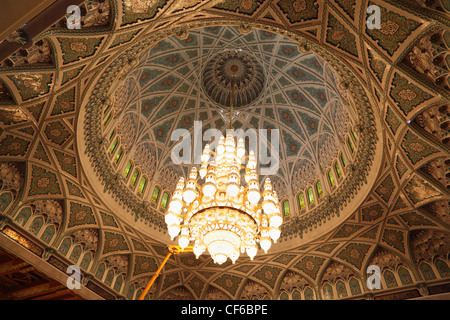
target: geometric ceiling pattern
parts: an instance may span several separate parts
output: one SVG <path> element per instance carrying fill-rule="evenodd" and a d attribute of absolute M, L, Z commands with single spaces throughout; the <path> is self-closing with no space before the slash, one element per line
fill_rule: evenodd
<path fill-rule="evenodd" d="M 274 180 L 282 200 L 320 179 L 325 181 L 321 184 L 326 187 L 325 174 L 320 174 L 344 149 L 344 132 L 351 123 L 343 105 L 347 103 L 337 87 L 337 77 L 328 65 L 313 53 L 300 54 L 295 42 L 277 34 L 259 30 L 243 34 L 235 27 L 208 27 L 190 31 L 186 39 L 180 40 L 176 35 L 163 40 L 139 56 L 139 61 L 119 83 L 110 104 L 115 108 L 106 107 L 102 120 L 103 124 L 102 137 L 113 144 L 114 151 L 123 148 L 114 170 L 119 175 L 125 171 L 131 160 L 155 184 L 173 191 L 180 175 L 187 178 L 194 155 L 188 158 L 188 164 L 181 167 L 174 165 L 172 150 L 177 142 L 171 139 L 176 130 L 183 129 L 191 133 L 191 139 L 202 138 L 208 129 L 214 128 L 224 132 L 230 127 L 230 108 L 219 104 L 208 98 L 208 88 L 204 87 L 203 71 L 210 64 L 211 59 L 224 52 L 235 51 L 245 60 L 245 55 L 259 62 L 264 90 L 256 100 L 235 110 L 232 116 L 232 128 L 243 131 L 263 129 L 267 131 L 268 149 L 273 148 L 272 130 L 279 129 L 280 157 L 278 173 Z M 143 191 L 143 198 L 151 196 L 152 188 L 147 188 L 147 194 Z M 301 170 L 310 171 L 299 180 L 298 174 Z M 199 122 L 201 132 L 197 133 L 195 121 Z M 118 146 L 114 144 L 116 134 L 119 138 Z M 345 158 L 351 158 L 351 152 L 345 154 Z M 203 148 L 207 141 L 200 141 Z M 89 117 L 86 122 L 95 122 Z M 131 178 L 122 181 L 127 184 Z"/>
<path fill-rule="evenodd" d="M 190 253 L 171 257 L 146 299 L 404 299 L 449 292 L 450 194 L 450 100 L 449 79 L 450 23 L 446 17 L 450 11 L 443 1 L 288 1 L 189 1 L 182 5 L 177 1 L 159 0 L 151 7 L 139 0 L 140 8 L 134 10 L 119 0 L 87 1 L 82 4 L 82 29 L 67 30 L 65 16 L 0 62 L 0 243 L 3 249 L 33 263 L 44 273 L 65 282 L 67 266 L 77 263 L 82 273 L 82 297 L 104 299 L 136 299 L 165 257 L 169 238 L 164 233 L 164 224 L 148 223 L 138 228 L 139 218 L 134 213 L 132 200 L 117 201 L 108 185 L 121 184 L 124 167 L 115 166 L 114 157 L 97 159 L 88 146 L 109 154 L 111 130 L 120 129 L 125 155 L 136 158 L 139 143 L 149 142 L 149 150 L 142 153 L 149 162 L 147 193 L 130 192 L 142 203 L 147 198 L 152 211 L 151 197 L 155 184 L 170 192 L 170 181 L 185 173 L 183 168 L 174 174 L 165 169 L 169 155 L 171 130 L 199 121 L 222 130 L 228 127 L 229 109 L 213 103 L 205 93 L 200 77 L 203 65 L 220 50 L 238 47 L 257 61 L 264 73 L 265 88 L 252 103 L 235 110 L 233 124 L 246 128 L 263 128 L 267 125 L 281 130 L 282 165 L 277 178 L 291 209 L 290 225 L 303 223 L 301 235 L 292 235 L 266 254 L 260 254 L 252 261 L 243 257 L 233 264 L 216 265 L 206 254 L 197 259 Z M 322 156 L 319 145 L 326 135 L 336 139 L 330 153 L 346 150 L 348 165 L 342 168 L 343 180 L 354 186 L 355 192 L 344 196 L 348 199 L 334 215 L 315 220 L 302 218 L 309 215 L 298 208 L 297 194 L 303 188 L 295 178 L 299 160 L 308 160 L 319 169 L 315 176 L 326 184 L 325 169 L 332 157 Z M 354 168 L 346 143 L 337 137 L 351 137 L 348 128 L 375 121 L 376 142 L 381 146 L 376 158 L 367 156 L 368 165 L 379 168 L 361 176 L 362 184 L 350 183 Z M 95 113 L 98 121 L 106 121 L 108 103 L 113 111 L 111 125 L 89 143 L 85 138 L 93 123 L 84 123 L 87 111 Z M 86 110 L 97 89 L 109 79 L 108 71 L 116 77 L 109 84 L 110 101 L 99 101 L 105 109 Z M 381 29 L 366 28 L 366 9 L 371 3 L 381 7 Z M 368 290 L 366 269 L 375 264 L 382 270 L 381 290 Z M 178 79 L 170 91 L 163 94 L 156 90 L 158 79 L 171 76 Z M 359 113 L 343 102 L 348 94 L 357 103 L 367 102 L 373 112 Z M 373 134 L 366 127 L 356 129 L 356 152 L 363 152 L 361 136 Z M 308 98 L 299 106 L 289 99 L 288 90 L 297 90 Z M 0 45 L 22 40 L 19 32 Z M 90 164 L 97 160 L 105 163 L 95 171 Z M 332 108 L 347 112 L 339 117 L 334 117 Z M 296 49 L 283 56 L 283 46 Z M 128 68 L 118 68 L 118 61 L 128 62 Z M 323 105 L 316 93 L 324 90 Z M 176 111 L 165 113 L 170 102 Z M 317 122 L 315 132 L 307 119 Z M 152 100 L 147 111 L 145 100 Z M 327 233 L 317 232 L 325 226 Z M 300 73 L 307 79 L 297 80 Z"/>

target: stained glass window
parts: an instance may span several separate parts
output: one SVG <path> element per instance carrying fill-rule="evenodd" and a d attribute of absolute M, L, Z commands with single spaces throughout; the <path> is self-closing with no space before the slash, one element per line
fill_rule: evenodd
<path fill-rule="evenodd" d="M 318 197 L 319 198 L 321 198 L 323 196 L 323 192 L 320 181 L 319 180 L 316 184 L 316 189 Z"/>
<path fill-rule="evenodd" d="M 357 141 L 357 137 L 353 129 L 351 128 L 350 127 L 350 132 L 354 141 L 356 142 Z"/>
<path fill-rule="evenodd" d="M 166 192 L 164 192 L 162 198 L 161 203 L 161 207 L 164 209 L 166 209 L 169 197 L 169 194 Z"/>
<path fill-rule="evenodd" d="M 160 189 L 159 187 L 155 187 L 152 197 L 152 202 L 157 203 L 159 197 Z"/>
<path fill-rule="evenodd" d="M 116 138 L 110 148 L 110 153 L 113 154 L 116 149 L 116 148 L 118 144 L 119 140 L 120 139 Z"/>
<path fill-rule="evenodd" d="M 324 299 L 329 300 L 330 300 L 334 299 L 333 291 L 331 285 L 327 283 L 323 286 L 323 295 Z"/>
<path fill-rule="evenodd" d="M 419 268 L 425 280 L 432 280 L 436 279 L 436 277 L 430 265 L 424 262 L 422 262 L 419 266 Z"/>
<path fill-rule="evenodd" d="M 111 105 L 113 104 L 109 103 L 104 111 L 104 114 L 107 114 L 111 108 L 113 106 Z"/>
<path fill-rule="evenodd" d="M 306 208 L 305 201 L 303 193 L 301 193 L 298 195 L 298 199 L 300 210 L 302 210 Z"/>
<path fill-rule="evenodd" d="M 114 137 L 116 132 L 115 131 L 114 129 L 110 135 L 109 140 L 110 142 Z"/>
<path fill-rule="evenodd" d="M 341 178 L 342 174 L 342 173 L 339 166 L 338 162 L 336 161 L 334 165 L 335 167 L 336 173 L 338 178 Z"/>
<path fill-rule="evenodd" d="M 116 165 L 120 160 L 121 158 L 123 153 L 123 149 L 121 148 L 120 148 L 115 157 L 114 162 Z"/>
<path fill-rule="evenodd" d="M 341 152 L 340 157 L 341 161 L 344 168 L 346 166 L 346 162 L 343 154 Z"/>
<path fill-rule="evenodd" d="M 146 177 L 142 177 L 142 178 L 139 185 L 138 190 L 140 193 L 144 193 L 143 192 L 147 183 L 147 179 Z"/>
<path fill-rule="evenodd" d="M 356 295 L 361 294 L 361 288 L 358 280 L 354 278 L 351 278 L 349 282 L 350 290 L 352 295 Z"/>
<path fill-rule="evenodd" d="M 140 173 L 139 170 L 135 170 L 131 179 L 131 182 L 130 182 L 132 186 L 135 186 Z"/>
<path fill-rule="evenodd" d="M 125 169 L 124 174 L 123 174 L 125 178 L 129 178 L 128 177 L 131 171 L 133 164 L 131 161 L 129 161 Z"/>
<path fill-rule="evenodd" d="M 328 172 L 328 178 L 331 186 L 332 188 L 335 184 L 334 177 L 331 169 L 329 169 Z"/>
<path fill-rule="evenodd" d="M 449 276 L 450 274 L 450 269 L 446 262 L 441 259 L 437 259 L 435 263 L 436 268 L 442 278 L 445 278 Z"/>
<path fill-rule="evenodd" d="M 286 217 L 290 215 L 290 211 L 289 204 L 288 200 L 284 200 L 286 201 L 283 201 L 283 208 L 284 216 L 286 216 Z"/>
<path fill-rule="evenodd" d="M 391 271 L 387 270 L 386 269 L 383 274 L 385 282 L 388 288 L 393 288 L 398 286 L 398 285 L 397 281 L 394 275 Z"/>
<path fill-rule="evenodd" d="M 308 200 L 310 204 L 313 204 L 315 200 L 314 201 L 314 196 L 312 188 L 308 188 L 307 192 L 308 194 Z"/>
<path fill-rule="evenodd" d="M 336 283 L 336 290 L 338 298 L 343 298 L 348 296 L 347 289 L 345 283 L 341 280 Z"/>
<path fill-rule="evenodd" d="M 112 113 L 111 111 L 105 119 L 104 124 L 104 126 L 105 128 L 108 124 L 112 117 Z"/>
<path fill-rule="evenodd" d="M 402 267 L 398 270 L 398 274 L 401 281 L 402 285 L 406 285 L 414 283 L 410 275 L 408 270 Z"/>
<path fill-rule="evenodd" d="M 351 138 L 347 138 L 347 143 L 352 153 L 354 152 L 354 147 L 350 139 Z"/>
<path fill-rule="evenodd" d="M 307 287 L 304 291 L 305 300 L 314 300 L 314 291 L 309 287 Z"/>

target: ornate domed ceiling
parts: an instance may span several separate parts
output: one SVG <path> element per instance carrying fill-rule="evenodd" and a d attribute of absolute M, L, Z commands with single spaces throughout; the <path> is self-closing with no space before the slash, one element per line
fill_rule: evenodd
<path fill-rule="evenodd" d="M 297 42 L 265 30 L 255 30 L 242 33 L 239 28 L 226 26 L 192 29 L 181 38 L 175 35 L 159 41 L 131 61 L 125 60 L 127 68 L 119 67 L 104 71 L 114 79 L 108 86 L 103 80 L 95 88 L 84 118 L 80 117 L 80 122 L 84 122 L 86 147 L 92 163 L 83 163 L 87 167 L 92 165 L 115 199 L 129 210 L 133 205 L 143 209 L 123 213 L 124 220 L 131 222 L 139 218 L 147 223 L 152 217 L 160 221 L 165 208 L 158 206 L 157 197 L 151 201 L 155 188 L 170 197 L 180 176 L 186 177 L 204 145 L 210 140 L 206 137 L 208 129 L 215 128 L 224 133 L 230 125 L 237 130 L 266 130 L 257 138 L 269 140 L 267 153 L 279 153 L 279 159 L 270 159 L 278 165 L 271 176 L 282 203 L 286 203 L 284 240 L 291 233 L 302 231 L 288 231 L 288 225 L 298 225 L 298 221 L 290 221 L 291 216 L 299 216 L 309 211 L 308 219 L 323 220 L 334 213 L 330 208 L 338 208 L 356 192 L 355 187 L 360 186 L 371 168 L 377 142 L 374 118 L 364 117 L 364 113 L 373 114 L 371 108 L 338 88 L 339 76 L 322 58 L 313 52 L 299 53 Z M 181 129 L 188 130 L 192 138 L 190 148 L 179 151 L 189 153 L 187 159 L 184 154 L 175 155 L 186 161 L 184 165 L 177 165 L 173 152 L 179 138 L 175 133 Z M 232 80 L 236 83 L 236 106 L 231 115 L 230 102 Z M 106 149 L 94 147 L 98 138 L 106 142 Z M 103 170 L 103 159 L 112 159 L 112 165 Z M 111 176 L 118 176 L 118 181 L 107 183 Z M 101 119 L 97 119 L 97 110 L 104 109 Z M 149 230 L 147 225 L 138 229 L 143 233 Z M 92 184 L 97 185 L 99 180 L 93 179 Z M 303 203 L 299 208 L 296 204 L 299 200 Z M 291 246 L 297 246 L 299 242 L 293 241 Z M 119 74 L 119 78 L 113 75 L 114 70 Z M 343 170 L 352 166 L 354 170 Z"/>
<path fill-rule="evenodd" d="M 178 177 L 187 174 L 190 164 L 174 165 L 170 154 L 177 143 L 170 138 L 176 129 L 188 129 L 193 138 L 215 127 L 223 132 L 229 127 L 231 79 L 237 82 L 232 120 L 234 129 L 266 129 L 272 142 L 274 129 L 280 130 L 280 167 L 272 177 L 283 204 L 285 220 L 280 241 L 266 254 L 217 266 L 208 256 L 178 255 L 170 259 L 147 299 L 273 299 L 408 298 L 448 291 L 449 268 L 449 101 L 449 32 L 448 9 L 440 0 L 426 5 L 419 1 L 286 1 L 282 0 L 204 1 L 153 1 L 87 0 L 82 5 L 81 30 L 68 30 L 65 17 L 36 36 L 26 45 L 20 45 L 25 28 L 0 44 L 4 50 L 18 46 L 0 64 L 0 243 L 26 258 L 28 254 L 39 268 L 62 279 L 68 266 L 76 263 L 82 270 L 83 288 L 80 294 L 107 299 L 136 299 L 166 255 L 169 239 L 164 221 L 165 208 Z M 382 290 L 372 291 L 366 285 L 368 265 L 378 265 L 382 271 Z M 382 21 L 380 30 L 366 28 L 366 9 L 371 3 L 380 6 Z M 203 122 L 197 133 L 195 121 Z"/>

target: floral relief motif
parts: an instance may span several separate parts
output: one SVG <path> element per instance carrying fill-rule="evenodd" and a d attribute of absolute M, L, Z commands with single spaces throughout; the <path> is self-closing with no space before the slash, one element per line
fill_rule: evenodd
<path fill-rule="evenodd" d="M 414 176 L 408 183 L 405 187 L 405 191 L 410 199 L 415 204 L 430 198 L 439 196 L 442 194 L 430 184 L 417 176 Z"/>
<path fill-rule="evenodd" d="M 41 195 L 56 194 L 60 194 L 61 190 L 55 173 L 46 170 L 38 166 L 32 165 L 32 177 L 30 189 L 28 193 L 29 196 Z"/>
<path fill-rule="evenodd" d="M 381 12 L 381 29 L 366 29 L 367 34 L 373 39 L 378 42 L 378 44 L 392 56 L 398 49 L 403 42 L 408 38 L 410 34 L 420 26 L 420 23 L 414 20 L 406 18 L 394 12 L 388 10 L 380 6 Z M 370 1 L 369 5 L 377 5 Z"/>
<path fill-rule="evenodd" d="M 61 48 L 63 55 L 64 64 L 66 64 L 77 61 L 83 58 L 86 58 L 93 55 L 103 40 L 103 36 L 98 38 L 58 38 Z"/>
<path fill-rule="evenodd" d="M 363 260 L 365 257 L 371 246 L 367 244 L 363 244 L 351 243 L 345 247 L 337 256 L 338 257 L 360 269 L 362 265 Z"/>
<path fill-rule="evenodd" d="M 402 148 L 404 149 L 412 163 L 415 164 L 424 159 L 430 155 L 439 151 L 421 139 L 415 134 L 410 131 L 408 131 L 405 136 L 402 142 Z"/>
<path fill-rule="evenodd" d="M 287 17 L 291 23 L 295 23 L 303 21 L 306 21 L 318 18 L 318 14 L 319 6 L 316 0 L 312 1 L 300 0 L 280 0 L 277 4 L 278 6 Z"/>

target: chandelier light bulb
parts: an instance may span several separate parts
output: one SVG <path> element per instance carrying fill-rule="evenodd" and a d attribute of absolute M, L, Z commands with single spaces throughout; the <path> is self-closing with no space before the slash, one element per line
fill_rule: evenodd
<path fill-rule="evenodd" d="M 189 239 L 187 235 L 181 235 L 178 240 L 178 243 L 182 250 L 188 246 L 189 244 Z"/>
<path fill-rule="evenodd" d="M 207 182 L 203 187 L 203 189 L 202 190 L 204 195 L 209 198 L 213 198 L 215 194 L 216 190 L 216 188 L 214 184 L 214 182 Z"/>
<path fill-rule="evenodd" d="M 210 155 L 210 148 L 209 144 L 206 144 L 201 157 L 201 162 L 203 163 L 207 163 L 208 159 L 209 161 Z"/>
<path fill-rule="evenodd" d="M 224 263 L 225 261 L 226 263 L 227 257 L 225 254 L 217 254 L 213 256 L 213 258 L 214 262 L 220 265 Z"/>
<path fill-rule="evenodd" d="M 271 240 L 267 237 L 262 237 L 260 243 L 261 248 L 263 249 L 266 254 L 269 249 L 270 249 L 271 245 Z"/>
<path fill-rule="evenodd" d="M 237 183 L 232 182 L 228 184 L 227 187 L 226 191 L 228 196 L 231 198 L 236 198 L 239 192 L 239 187 Z"/>
<path fill-rule="evenodd" d="M 225 152 L 225 143 L 224 145 L 225 140 L 223 136 L 221 136 L 221 138 L 219 140 L 218 147 L 217 145 L 216 151 L 218 155 L 223 155 Z"/>
<path fill-rule="evenodd" d="M 235 150 L 234 140 L 233 139 L 231 143 L 230 140 L 233 138 L 228 137 L 226 140 L 225 147 L 225 151 L 227 155 L 227 159 L 228 157 L 231 161 L 232 160 L 234 156 Z"/>
<path fill-rule="evenodd" d="M 166 215 L 165 217 L 165 221 L 167 225 L 170 225 L 179 224 L 179 220 L 176 214 L 174 213 L 169 211 Z"/>
<path fill-rule="evenodd" d="M 278 204 L 279 203 L 279 199 L 276 191 L 274 189 L 273 191 L 273 197 L 275 204 Z"/>
<path fill-rule="evenodd" d="M 170 224 L 168 228 L 169 236 L 170 236 L 172 240 L 178 236 L 180 232 L 180 226 L 175 224 L 171 225 Z"/>
<path fill-rule="evenodd" d="M 245 181 L 248 185 L 249 184 L 251 177 L 251 172 L 248 170 L 246 170 L 246 172 L 244 176 Z"/>
<path fill-rule="evenodd" d="M 239 257 L 239 253 L 234 253 L 230 256 L 230 260 L 231 260 L 234 265 L 236 261 Z"/>
<path fill-rule="evenodd" d="M 273 227 L 277 228 L 281 226 L 283 220 L 280 214 L 275 214 L 274 215 L 270 217 L 270 226 Z"/>
<path fill-rule="evenodd" d="M 269 235 L 272 240 L 273 240 L 275 244 L 279 238 L 281 234 L 281 232 L 278 227 L 271 227 L 269 230 Z"/>
<path fill-rule="evenodd" d="M 199 171 L 199 174 L 202 179 L 206 176 L 207 172 L 207 163 L 205 162 L 203 162 L 201 167 Z"/>
<path fill-rule="evenodd" d="M 241 163 L 242 162 L 241 160 L 245 155 L 245 149 L 244 140 L 241 138 L 240 137 L 238 144 L 238 146 L 236 154 Z"/>
<path fill-rule="evenodd" d="M 169 204 L 168 208 L 168 212 L 172 212 L 177 214 L 181 214 L 181 213 L 183 206 L 182 198 L 181 193 L 177 198 L 173 199 Z"/>
<path fill-rule="evenodd" d="M 258 203 L 261 197 L 259 190 L 255 189 L 250 189 L 247 194 L 247 197 L 250 203 L 254 205 Z"/>
<path fill-rule="evenodd" d="M 202 253 L 203 255 L 204 250 L 205 249 L 198 245 L 195 245 L 193 249 L 194 254 L 195 254 L 197 259 L 199 258 Z"/>
<path fill-rule="evenodd" d="M 269 215 L 273 214 L 276 208 L 274 202 L 271 200 L 266 200 L 266 198 L 263 202 L 263 203 L 262 207 L 265 213 Z"/>
<path fill-rule="evenodd" d="M 249 154 L 249 160 L 247 164 L 247 168 L 251 170 L 256 168 L 257 163 L 256 162 L 256 158 L 253 150 L 251 150 Z"/>
<path fill-rule="evenodd" d="M 183 199 L 186 203 L 190 204 L 191 203 L 195 200 L 196 196 L 196 194 L 194 190 L 188 189 L 184 191 L 183 195 Z"/>
<path fill-rule="evenodd" d="M 255 246 L 251 246 L 246 249 L 246 253 L 249 257 L 252 262 L 257 253 L 257 247 Z"/>

